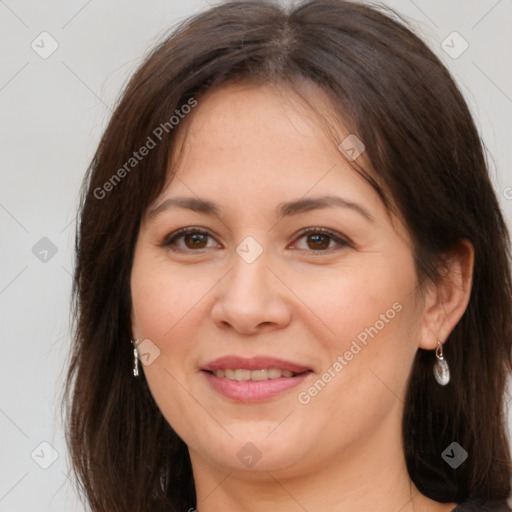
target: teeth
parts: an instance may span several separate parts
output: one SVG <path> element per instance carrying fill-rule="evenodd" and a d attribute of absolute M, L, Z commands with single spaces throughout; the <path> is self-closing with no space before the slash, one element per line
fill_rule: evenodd
<path fill-rule="evenodd" d="M 216 377 L 225 378 L 238 381 L 259 381 L 282 378 L 287 378 L 295 376 L 294 372 L 273 368 L 268 369 L 260 369 L 256 370 L 240 369 L 223 369 L 214 371 L 213 373 Z"/>
<path fill-rule="evenodd" d="M 269 369 L 268 372 L 268 377 L 269 379 L 273 379 L 280 378 L 282 374 L 282 371 L 278 369 Z"/>
<path fill-rule="evenodd" d="M 234 378 L 238 381 L 246 381 L 251 379 L 251 372 L 250 370 L 240 369 L 236 369 Z"/>
<path fill-rule="evenodd" d="M 269 378 L 268 374 L 268 370 L 263 369 L 261 370 L 254 370 L 250 371 L 250 377 L 252 381 L 259 381 L 266 380 Z"/>

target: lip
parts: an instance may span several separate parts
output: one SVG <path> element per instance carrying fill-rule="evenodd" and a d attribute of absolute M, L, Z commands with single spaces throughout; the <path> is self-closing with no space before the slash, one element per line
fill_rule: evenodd
<path fill-rule="evenodd" d="M 206 371 L 202 371 L 209 383 L 215 391 L 228 398 L 242 402 L 257 402 L 269 400 L 280 394 L 297 386 L 312 374 L 312 372 L 308 372 L 289 378 L 284 377 L 276 379 L 263 381 L 238 381 L 225 378 L 220 378 Z"/>
<path fill-rule="evenodd" d="M 244 358 L 237 356 L 225 356 L 208 363 L 201 368 L 202 372 L 210 386 L 219 394 L 236 401 L 249 403 L 254 402 L 267 401 L 299 385 L 314 372 L 311 368 L 293 362 L 271 357 L 262 357 Z M 239 381 L 217 377 L 211 372 L 222 369 L 242 369 L 255 370 L 264 368 L 275 368 L 300 374 L 293 377 L 284 377 L 262 381 Z"/>
<path fill-rule="evenodd" d="M 302 373 L 312 370 L 311 368 L 303 365 L 277 358 L 263 356 L 259 356 L 248 358 L 232 355 L 228 355 L 214 360 L 204 365 L 201 370 L 212 371 L 224 369 L 242 369 L 255 370 L 269 368 L 275 368 L 290 371 L 294 373 Z"/>

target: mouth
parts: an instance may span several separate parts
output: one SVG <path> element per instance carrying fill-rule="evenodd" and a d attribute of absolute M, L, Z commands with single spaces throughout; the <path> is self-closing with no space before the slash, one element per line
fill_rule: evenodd
<path fill-rule="evenodd" d="M 314 373 L 312 369 L 303 365 L 279 359 L 266 357 L 243 358 L 236 356 L 227 356 L 208 363 L 201 369 L 212 389 L 224 397 L 240 402 L 250 402 L 267 401 L 297 386 L 307 378 Z"/>
<path fill-rule="evenodd" d="M 277 368 L 271 368 L 252 370 L 239 368 L 241 369 L 220 369 L 208 372 L 218 378 L 225 378 L 230 380 L 243 381 L 263 381 L 284 378 L 292 378 L 307 372 L 295 373 L 291 371 Z"/>

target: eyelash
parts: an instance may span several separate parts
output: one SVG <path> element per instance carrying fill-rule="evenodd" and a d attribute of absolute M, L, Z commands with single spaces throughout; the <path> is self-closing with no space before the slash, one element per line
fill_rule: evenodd
<path fill-rule="evenodd" d="M 172 247 L 176 240 L 188 234 L 199 234 L 213 237 L 209 232 L 201 228 L 191 227 L 184 227 L 168 235 L 160 245 L 174 252 L 199 252 L 210 248 L 209 247 L 197 249 L 180 248 Z M 299 232 L 296 236 L 299 239 L 309 234 L 318 235 L 323 235 L 327 236 L 337 243 L 340 247 L 352 247 L 351 243 L 335 233 L 325 228 L 305 228 Z M 331 248 L 329 249 L 315 250 L 299 249 L 299 250 L 322 254 L 330 253 L 337 248 Z"/>

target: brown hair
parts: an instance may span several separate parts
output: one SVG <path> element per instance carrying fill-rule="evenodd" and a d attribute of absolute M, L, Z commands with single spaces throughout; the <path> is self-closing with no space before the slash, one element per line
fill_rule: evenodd
<path fill-rule="evenodd" d="M 346 1 L 308 1 L 288 11 L 272 2 L 234 2 L 217 6 L 182 23 L 171 35 L 154 49 L 128 83 L 97 149 L 83 184 L 80 218 L 76 240 L 76 267 L 74 279 L 74 341 L 65 389 L 67 440 L 74 471 L 92 509 L 96 512 L 185 510 L 195 505 L 194 483 L 187 447 L 159 412 L 143 375 L 134 380 L 130 322 L 130 276 L 134 247 L 142 216 L 169 179 L 168 165 L 178 127 L 168 121 L 175 112 L 214 87 L 237 79 L 265 83 L 283 82 L 292 88 L 308 80 L 325 91 L 348 128 L 363 141 L 373 174 L 383 187 L 371 181 L 387 205 L 395 203 L 410 232 L 419 281 L 440 282 L 443 258 L 462 238 L 470 241 L 475 249 L 473 286 L 468 307 L 445 344 L 445 356 L 450 365 L 452 381 L 442 389 L 432 378 L 433 352 L 419 349 L 411 370 L 403 419 L 403 441 L 409 475 L 421 493 L 435 500 L 460 502 L 469 497 L 503 499 L 509 497 L 511 464 L 502 403 L 507 375 L 512 367 L 512 298 L 510 240 L 488 173 L 482 144 L 466 103 L 446 68 L 416 35 L 381 9 Z M 470 454 L 467 461 L 454 470 L 440 456 L 454 440 Z M 127 166 L 133 156 L 162 125 L 161 139 L 146 156 Z"/>

